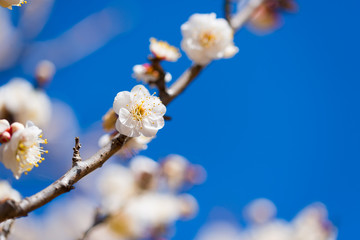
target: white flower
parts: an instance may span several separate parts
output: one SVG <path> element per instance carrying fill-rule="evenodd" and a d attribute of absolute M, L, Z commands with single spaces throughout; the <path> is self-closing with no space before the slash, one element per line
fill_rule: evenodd
<path fill-rule="evenodd" d="M 175 47 L 170 45 L 167 42 L 163 41 L 158 41 L 158 40 L 154 38 L 150 38 L 150 50 L 156 58 L 157 58 L 168 61 L 174 62 L 178 60 L 181 56 L 180 52 L 178 51 L 180 50 Z"/>
<path fill-rule="evenodd" d="M 12 6 L 22 6 L 20 5 L 25 4 L 28 2 L 24 0 L 0 0 L 0 6 L 3 6 L 1 7 L 12 9 Z"/>
<path fill-rule="evenodd" d="M 200 65 L 205 65 L 214 59 L 229 58 L 234 56 L 238 52 L 238 48 L 234 46 L 233 39 L 233 30 L 225 19 L 216 19 L 216 13 L 212 13 L 210 14 L 195 14 L 190 17 L 188 22 L 184 23 L 181 27 L 183 38 L 181 46 L 191 60 Z"/>
<path fill-rule="evenodd" d="M 159 170 L 159 164 L 153 160 L 147 157 L 143 156 L 137 156 L 133 158 L 130 163 L 130 169 L 135 175 L 140 175 L 143 173 L 147 173 L 151 175 L 156 175 Z"/>
<path fill-rule="evenodd" d="M 43 150 L 40 144 L 47 144 L 47 139 L 43 140 L 41 137 L 42 130 L 40 129 L 31 122 L 27 122 L 26 127 L 17 131 L 11 136 L 11 140 L 7 143 L 0 145 L 0 161 L 4 164 L 6 168 L 10 169 L 13 173 L 15 178 L 18 179 L 24 171 L 26 175 L 30 171 L 31 171 L 34 166 L 36 167 L 45 159 L 40 155 L 47 152 Z"/>
<path fill-rule="evenodd" d="M 146 239 L 158 229 L 162 229 L 177 220 L 181 215 L 181 201 L 175 196 L 176 195 L 150 192 L 150 193 L 143 194 L 133 199 L 117 214 L 111 217 L 109 223 L 110 229 L 122 236 L 127 237 L 127 239 Z"/>
<path fill-rule="evenodd" d="M 184 184 L 187 172 L 188 169 L 190 164 L 187 159 L 179 155 L 174 154 L 166 157 L 162 164 L 162 169 L 163 173 L 166 178 L 168 186 L 172 189 L 177 189 Z"/>
<path fill-rule="evenodd" d="M 248 240 L 292 240 L 292 226 L 286 222 L 281 220 L 276 220 L 265 224 L 253 227 L 244 234 L 245 238 L 241 238 L 241 239 Z"/>
<path fill-rule="evenodd" d="M 23 79 L 19 78 L 15 78 L 5 85 L 0 88 L 0 118 L 6 118 L 6 114 L 11 114 L 15 121 L 25 124 L 28 120 L 32 121 L 37 125 L 41 127 L 45 127 L 48 123 L 50 119 L 51 115 L 51 105 L 49 97 L 41 90 L 34 89 L 30 83 Z"/>
<path fill-rule="evenodd" d="M 327 218 L 327 211 L 324 205 L 320 203 L 318 203 L 307 207 L 299 213 L 293 221 L 294 231 L 294 240 L 332 240 L 336 239 L 336 230 L 331 223 Z"/>
<path fill-rule="evenodd" d="M 132 172 L 128 169 L 120 165 L 108 165 L 105 169 L 101 175 L 98 182 L 98 187 L 101 197 L 102 206 L 105 212 L 113 212 L 117 211 L 127 203 L 129 199 L 133 197 L 136 192 L 136 188 L 135 179 Z"/>
<path fill-rule="evenodd" d="M 144 63 L 146 64 L 139 65 L 135 65 L 133 68 L 133 73 L 132 77 L 139 81 L 143 81 L 145 83 L 150 84 L 158 80 L 159 76 L 159 73 L 150 65 L 152 64 Z M 172 77 L 170 73 L 166 73 L 165 76 L 165 82 L 167 82 L 171 81 Z"/>
<path fill-rule="evenodd" d="M 166 112 L 166 108 L 158 97 L 150 95 L 148 90 L 142 85 L 137 85 L 129 92 L 127 91 L 119 92 L 115 98 L 113 105 L 113 109 L 120 116 L 116 122 L 116 129 L 122 134 L 131 137 L 137 137 L 141 135 L 148 137 L 152 137 L 155 136 L 158 130 L 164 127 L 164 120 L 163 116 Z"/>
<path fill-rule="evenodd" d="M 10 184 L 6 181 L 0 181 L 0 201 L 8 199 L 11 199 L 17 201 L 21 200 L 21 196 L 19 192 L 12 188 Z"/>

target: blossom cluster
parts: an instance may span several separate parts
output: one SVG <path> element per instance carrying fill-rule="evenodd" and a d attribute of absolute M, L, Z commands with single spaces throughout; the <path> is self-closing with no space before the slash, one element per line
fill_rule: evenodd
<path fill-rule="evenodd" d="M 191 185 L 201 182 L 203 173 L 200 166 L 192 165 L 184 158 L 178 155 L 170 155 L 164 159 L 161 163 L 156 162 L 149 158 L 142 156 L 137 156 L 130 161 L 128 167 L 117 165 L 108 166 L 99 181 L 99 188 L 102 201 L 101 208 L 105 213 L 110 215 L 109 219 L 106 224 L 108 229 L 120 236 L 131 239 L 141 239 L 163 235 L 174 222 L 179 219 L 192 217 L 196 213 L 197 205 L 195 198 L 188 194 L 178 194 L 186 185 Z M 195 174 L 198 178 L 194 178 Z"/>
<path fill-rule="evenodd" d="M 224 221 L 214 222 L 205 227 L 201 230 L 195 240 L 216 240 L 220 239 L 225 240 L 294 240 L 335 240 L 337 237 L 337 230 L 327 218 L 327 211 L 324 205 L 320 203 L 312 204 L 304 209 L 290 222 L 280 219 L 275 219 L 276 211 L 276 207 L 272 202 L 266 199 L 257 199 L 248 205 L 245 209 L 245 216 L 249 223 L 248 228 L 240 228 L 236 224 Z"/>
<path fill-rule="evenodd" d="M 192 164 L 182 156 L 176 155 L 170 155 L 158 162 L 144 156 L 137 156 L 125 164 L 110 163 L 91 181 L 82 185 L 83 192 L 89 191 L 92 200 L 97 199 L 95 203 L 80 197 L 72 198 L 71 202 L 61 203 L 61 207 L 44 215 L 43 223 L 33 224 L 40 221 L 34 216 L 16 221 L 11 239 L 16 240 L 32 240 L 53 239 L 78 239 L 88 229 L 92 226 L 94 221 L 98 223 L 89 233 L 86 239 L 91 240 L 105 239 L 109 240 L 116 239 L 128 240 L 137 239 L 156 239 L 163 237 L 171 236 L 174 223 L 179 220 L 186 220 L 192 218 L 196 214 L 198 207 L 196 199 L 192 196 L 184 192 L 194 185 L 204 182 L 205 172 L 201 166 Z M 94 212 L 97 205 L 97 217 L 94 219 Z M 28 232 L 26 236 L 21 232 Z"/>

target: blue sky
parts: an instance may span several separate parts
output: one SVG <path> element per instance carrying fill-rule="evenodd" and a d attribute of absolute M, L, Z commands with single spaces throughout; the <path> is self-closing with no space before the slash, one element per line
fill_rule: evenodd
<path fill-rule="evenodd" d="M 285 15 L 283 27 L 271 34 L 262 36 L 255 35 L 245 28 L 236 35 L 235 44 L 241 49 L 233 59 L 214 61 L 187 90 L 169 106 L 167 114 L 173 118 L 158 135 L 156 139 L 143 154 L 156 159 L 171 153 L 181 154 L 193 162 L 201 164 L 208 170 L 208 181 L 190 192 L 199 200 L 200 212 L 195 221 L 178 223 L 176 239 L 193 239 L 198 229 L 207 221 L 213 207 L 223 207 L 240 219 L 242 208 L 250 201 L 259 197 L 270 198 L 278 207 L 278 216 L 289 220 L 301 209 L 312 202 L 321 201 L 328 207 L 330 218 L 339 228 L 339 240 L 350 239 L 357 235 L 360 211 L 359 162 L 360 155 L 359 72 L 360 36 L 357 16 L 360 5 L 359 1 L 349 1 L 342 5 L 334 1 L 298 1 L 300 9 L 296 15 Z M 51 17 L 38 40 L 54 38 L 88 15 L 105 7 L 112 6 L 121 11 L 124 31 L 103 48 L 80 61 L 59 71 L 48 90 L 50 96 L 64 101 L 73 107 L 83 131 L 91 127 L 111 107 L 113 99 L 117 92 L 131 89 L 137 82 L 131 78 L 132 66 L 147 61 L 149 37 L 156 37 L 179 47 L 181 39 L 180 26 L 191 14 L 214 12 L 223 17 L 221 0 L 148 1 L 136 0 L 99 1 L 63 0 L 56 2 Z M 176 63 L 168 63 L 163 66 L 176 78 L 191 64 L 183 52 L 183 57 Z M 5 81 L 15 75 L 28 77 L 18 68 L 3 74 L 0 81 Z M 15 185 L 29 194 L 37 189 L 26 188 L 33 183 L 23 181 Z"/>

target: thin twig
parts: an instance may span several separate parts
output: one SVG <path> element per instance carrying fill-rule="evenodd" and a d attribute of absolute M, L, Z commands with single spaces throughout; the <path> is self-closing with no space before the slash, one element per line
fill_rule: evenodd
<path fill-rule="evenodd" d="M 161 99 L 162 101 L 165 105 L 169 104 L 172 100 L 181 94 L 188 86 L 199 74 L 204 68 L 206 66 L 197 65 L 193 65 L 180 76 L 172 85 L 168 90 L 168 94 L 165 98 Z"/>
<path fill-rule="evenodd" d="M 90 233 L 94 228 L 100 224 L 104 223 L 107 219 L 108 219 L 109 215 L 102 214 L 100 210 L 101 209 L 97 209 L 95 213 L 93 224 L 83 233 L 82 237 L 77 240 L 85 240 Z"/>
<path fill-rule="evenodd" d="M 80 161 L 59 179 L 46 188 L 37 193 L 18 202 L 12 200 L 8 200 L 1 204 L 0 205 L 0 222 L 4 221 L 11 218 L 16 218 L 26 216 L 30 212 L 44 205 L 63 193 L 68 192 L 74 188 L 73 185 L 81 179 L 96 169 L 101 167 L 111 156 L 119 150 L 129 138 L 123 135 L 118 134 L 113 140 L 88 159 L 84 161 Z"/>
<path fill-rule="evenodd" d="M 72 164 L 73 168 L 77 163 L 78 162 L 82 160 L 80 154 L 79 149 L 80 151 L 81 145 L 79 139 L 79 137 L 76 137 L 75 140 L 75 147 L 73 149 L 74 153 L 73 151 Z"/>
<path fill-rule="evenodd" d="M 225 0 L 224 2 L 224 6 L 225 18 L 228 22 L 230 24 L 231 19 L 232 5 L 231 7 L 232 1 L 233 0 Z"/>
<path fill-rule="evenodd" d="M 242 11 L 238 11 L 231 19 L 230 24 L 232 28 L 233 28 L 235 32 L 239 30 L 249 19 L 253 13 L 265 0 L 248 0 L 248 1 L 241 10 Z"/>
<path fill-rule="evenodd" d="M 11 228 L 14 222 L 14 219 L 10 219 L 4 222 L 0 232 L 0 240 L 7 240 L 8 236 L 10 233 Z"/>
<path fill-rule="evenodd" d="M 154 57 L 149 57 L 150 62 L 152 63 L 152 68 L 153 66 L 154 70 L 158 72 L 159 76 L 157 80 L 154 83 L 157 87 L 159 91 L 159 95 L 160 99 L 163 99 L 168 97 L 165 78 L 166 77 L 166 73 L 162 67 L 161 64 L 161 59 Z"/>

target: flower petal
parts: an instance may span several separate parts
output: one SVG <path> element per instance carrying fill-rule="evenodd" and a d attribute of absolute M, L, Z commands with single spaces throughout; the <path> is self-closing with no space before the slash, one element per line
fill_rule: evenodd
<path fill-rule="evenodd" d="M 136 126 L 137 121 L 133 119 L 130 112 L 126 109 L 125 108 L 121 108 L 119 114 L 119 121 L 124 125 L 128 127 L 133 128 Z"/>
<path fill-rule="evenodd" d="M 3 119 L 1 120 L 0 121 L 0 133 L 4 132 L 6 130 L 10 127 L 10 125 L 8 121 L 4 119 Z"/>
<path fill-rule="evenodd" d="M 126 91 L 121 91 L 123 92 L 119 92 L 115 98 L 113 103 L 113 107 L 114 111 L 118 114 L 121 108 L 125 108 L 128 109 L 131 102 L 130 92 Z"/>
<path fill-rule="evenodd" d="M 136 85 L 136 86 L 132 88 L 131 92 L 132 100 L 136 102 L 143 98 L 145 98 L 149 96 L 150 96 L 150 94 L 146 87 L 142 85 Z"/>
<path fill-rule="evenodd" d="M 139 131 L 135 128 L 128 127 L 124 125 L 118 120 L 116 122 L 116 128 L 119 132 L 121 134 L 125 135 L 129 137 L 137 137 L 141 135 Z"/>

